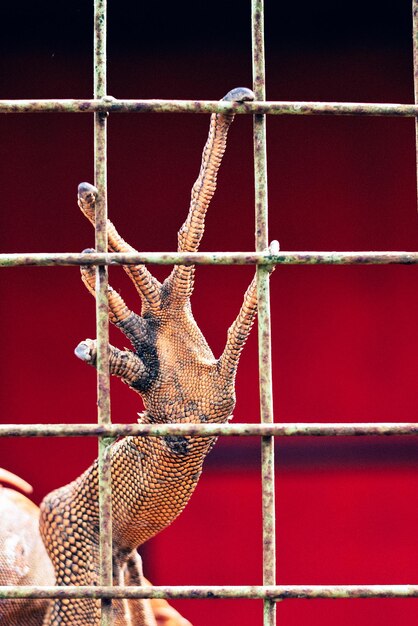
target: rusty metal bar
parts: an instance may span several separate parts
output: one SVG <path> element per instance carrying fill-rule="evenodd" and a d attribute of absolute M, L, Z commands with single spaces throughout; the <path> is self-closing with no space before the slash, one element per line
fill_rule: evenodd
<path fill-rule="evenodd" d="M 96 319 L 97 353 L 97 382 L 98 426 L 105 426 L 111 424 L 110 403 L 110 381 L 108 348 L 109 342 L 108 295 L 108 270 L 106 265 L 98 265 L 96 273 Z M 104 586 L 113 585 L 112 563 L 112 502 L 111 479 L 111 454 L 110 450 L 111 440 L 100 436 L 98 446 L 99 527 L 100 573 L 100 584 Z M 95 247 L 98 253 L 106 254 L 108 249 L 107 230 L 107 113 L 96 111 L 94 115 L 94 167 L 95 185 L 100 191 L 96 205 L 95 234 Z M 107 0 L 94 0 L 94 99 L 103 99 L 107 94 L 107 52 L 106 48 L 107 30 Z M 112 602 L 108 598 L 101 601 L 101 626 L 109 626 L 113 625 Z"/>
<path fill-rule="evenodd" d="M 126 587 L 114 586 L 110 587 L 98 586 L 55 587 L 49 586 L 20 586 L 16 587 L 0 586 L 0 598 L 91 598 L 95 599 L 108 598 L 129 598 L 208 599 L 263 599 L 271 602 L 294 599 L 334 599 L 406 598 L 418 598 L 418 585 L 396 585 L 305 585 L 221 586 L 180 586 Z"/>
<path fill-rule="evenodd" d="M 298 437 L 313 436 L 317 437 L 332 436 L 418 436 L 418 423 L 405 422 L 309 423 L 295 422 L 297 423 L 261 423 L 245 424 L 241 423 L 213 424 L 172 423 L 162 424 L 113 424 L 101 425 L 84 423 L 74 424 L 0 424 L 0 437 L 73 437 L 98 436 L 111 438 L 121 436 L 140 436 L 144 435 L 158 437 L 170 435 L 175 436 L 219 436 Z"/>
<path fill-rule="evenodd" d="M 329 251 L 281 251 L 273 254 L 267 251 L 252 252 L 207 252 L 185 253 L 168 252 L 114 253 L 97 253 L 93 254 L 73 253 L 23 253 L 0 254 L 0 267 L 33 266 L 109 265 L 126 265 L 144 263 L 148 264 L 165 265 L 179 264 L 186 265 L 302 265 L 380 265 L 397 264 L 414 265 L 418 264 L 418 252 L 402 251 L 360 251 L 356 252 L 346 251 L 339 252 Z"/>
<path fill-rule="evenodd" d="M 224 113 L 233 110 L 238 114 L 302 115 L 363 116 L 418 117 L 418 104 L 384 103 L 288 101 L 257 101 L 239 104 L 207 100 L 170 100 L 154 99 L 134 100 L 116 99 L 110 96 L 99 99 L 57 99 L 39 100 L 35 99 L 25 100 L 0 100 L 0 113 L 90 113 L 101 112 L 124 113 L 207 113 L 217 112 Z"/>
<path fill-rule="evenodd" d="M 258 265 L 257 270 L 258 329 L 259 376 L 260 402 L 260 420 L 263 425 L 274 423 L 273 406 L 271 352 L 271 332 L 269 278 L 269 267 Z M 271 435 L 264 435 L 261 440 L 262 511 L 263 529 L 263 585 L 276 585 L 276 551 L 274 439 Z M 266 124 L 265 114 L 254 114 L 254 171 L 255 193 L 255 247 L 258 252 L 266 251 L 268 247 L 268 194 L 267 171 Z M 266 96 L 264 35 L 264 0 L 251 0 L 253 90 L 257 101 L 264 101 Z M 276 622 L 276 604 L 265 597 L 264 602 L 264 626 L 274 626 Z"/>

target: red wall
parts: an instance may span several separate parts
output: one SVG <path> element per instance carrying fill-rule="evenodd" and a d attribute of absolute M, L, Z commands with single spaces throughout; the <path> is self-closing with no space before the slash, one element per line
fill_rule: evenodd
<path fill-rule="evenodd" d="M 279 267 L 271 279 L 275 408 L 277 421 L 417 421 L 416 359 L 418 302 L 417 267 Z M 417 583 L 416 443 L 406 439 L 378 441 L 362 439 L 279 442 L 277 484 L 278 582 L 292 584 Z M 270 237 L 280 239 L 282 250 L 418 249 L 415 179 L 414 124 L 410 119 L 294 118 L 269 117 Z M 77 268 L 14 268 L 0 271 L 2 325 L 1 402 L 3 422 L 93 422 L 95 418 L 95 373 L 72 355 L 79 340 L 94 335 L 94 303 L 81 284 Z M 79 251 L 93 244 L 93 232 L 76 208 L 75 195 L 78 182 L 92 179 L 92 120 L 86 115 L 1 115 L 2 252 Z M 257 441 L 230 439 L 218 442 L 196 493 L 182 516 L 144 549 L 147 571 L 156 584 L 261 584 L 261 496 Z M 165 115 L 113 115 L 109 123 L 109 213 L 123 235 L 140 250 L 174 250 L 177 230 L 187 211 L 191 185 L 196 177 L 208 123 L 207 116 Z M 413 96 L 409 50 L 379 46 L 336 47 L 331 50 L 272 50 L 267 62 L 269 99 L 410 101 Z M 219 98 L 233 86 L 251 84 L 249 52 L 223 51 L 141 53 L 123 50 L 110 55 L 109 94 L 119 97 Z M 239 116 L 232 127 L 216 195 L 208 215 L 203 250 L 251 250 L 254 245 L 251 118 Z M 15 48 L 3 61 L 3 97 L 90 97 L 90 57 L 78 51 Z M 78 439 L 0 440 L 0 464 L 34 483 L 37 502 L 53 488 L 71 480 L 95 458 L 96 442 Z M 279 623 L 289 626 L 307 624 L 373 625 L 416 624 L 417 600 L 297 601 L 278 604 Z M 218 356 L 253 270 L 249 268 L 198 268 L 193 313 Z M 261 602 L 239 601 L 182 601 L 177 604 L 196 626 L 262 624 Z M 238 377 L 235 422 L 258 421 L 256 331 L 244 353 Z M 135 421 L 141 398 L 114 380 L 112 401 L 113 421 Z M 122 271 L 112 268 L 109 276 L 133 307 L 140 305 Z M 123 348 L 123 340 L 112 331 L 112 341 Z M 167 270 L 154 268 L 161 277 Z"/>

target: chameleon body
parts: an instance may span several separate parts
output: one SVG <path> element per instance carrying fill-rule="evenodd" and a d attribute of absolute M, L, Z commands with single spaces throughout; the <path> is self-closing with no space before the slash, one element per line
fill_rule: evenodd
<path fill-rule="evenodd" d="M 0 468 L 0 585 L 55 585 L 54 571 L 39 532 L 39 508 L 27 497 L 16 490 L 19 489 L 30 495 L 34 489 L 28 483 L 12 473 Z M 27 600 L 0 600 L 0 626 L 42 626 L 49 604 L 48 600 Z M 154 599 L 143 601 L 143 611 L 148 617 L 148 624 L 155 624 L 159 626 L 191 626 L 190 622 L 180 615 L 166 600 Z M 127 572 L 127 584 L 151 584 L 145 579 L 137 581 L 136 571 Z M 14 489 L 1 486 L 2 482 L 10 484 Z M 135 610 L 128 605 L 128 609 Z"/>
<path fill-rule="evenodd" d="M 193 317 L 190 304 L 195 272 L 194 266 L 177 265 L 162 284 L 153 277 L 144 265 L 123 267 L 139 293 L 142 303 L 141 315 L 132 312 L 117 292 L 108 287 L 109 319 L 130 339 L 132 350 L 121 350 L 109 345 L 109 370 L 142 396 L 145 410 L 139 421 L 150 423 L 180 423 L 225 422 L 230 418 L 235 402 L 235 377 L 240 355 L 255 318 L 257 306 L 255 277 L 248 288 L 239 314 L 229 330 L 224 351 L 219 359 L 215 358 Z M 185 507 L 198 481 L 204 459 L 216 440 L 206 437 L 166 437 L 161 438 L 126 437 L 111 446 L 113 550 L 113 584 L 142 584 L 141 571 L 137 548 L 173 521 Z M 99 581 L 99 542 L 98 471 L 97 461 L 73 482 L 49 494 L 41 504 L 40 531 L 59 585 L 96 585 Z M 227 132 L 234 117 L 233 112 L 212 114 L 208 139 L 204 148 L 200 173 L 192 189 L 189 213 L 178 234 L 178 252 L 196 252 L 203 234 L 205 215 L 216 186 L 216 177 L 226 145 Z M 100 625 L 100 603 L 92 599 L 78 600 L 59 599 L 51 602 L 43 626 L 69 625 L 74 626 Z M 154 625 L 153 616 L 146 613 L 142 601 L 113 601 L 115 626 Z M 79 185 L 78 202 L 83 214 L 95 225 L 95 201 L 99 192 L 89 183 Z M 112 223 L 108 221 L 108 248 L 114 252 L 136 252 L 120 236 Z M 96 364 L 96 341 L 87 338 L 76 347 L 76 356 L 92 365 Z M 224 100 L 239 102 L 255 99 L 250 89 L 238 88 L 228 93 Z M 85 265 L 81 270 L 83 282 L 91 293 L 95 294 L 95 269 Z"/>

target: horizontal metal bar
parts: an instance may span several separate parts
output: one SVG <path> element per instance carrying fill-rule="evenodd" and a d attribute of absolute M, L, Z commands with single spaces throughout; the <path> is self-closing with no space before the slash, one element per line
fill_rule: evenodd
<path fill-rule="evenodd" d="M 414 117 L 418 116 L 418 104 L 383 103 L 284 101 L 258 101 L 242 103 L 241 104 L 221 101 L 191 100 L 164 100 L 160 99 L 134 100 L 116 99 L 110 96 L 101 99 L 56 99 L 0 100 L 0 113 L 86 113 L 107 112 L 122 113 L 126 112 L 149 113 L 208 113 L 217 112 L 224 113 L 233 109 L 235 113 L 242 114 L 303 115 L 340 115 Z"/>
<path fill-rule="evenodd" d="M 151 436 L 155 437 L 172 436 L 274 436 L 330 436 L 409 435 L 414 436 L 418 435 L 418 423 L 384 422 L 368 423 L 302 423 L 262 424 L 258 423 L 248 424 L 239 423 L 233 424 L 194 424 L 190 423 L 172 424 L 151 424 L 147 423 L 98 425 L 94 424 L 0 424 L 0 437 L 66 437 L 89 436 L 111 437 L 126 436 Z"/>
<path fill-rule="evenodd" d="M 0 586 L 0 598 L 14 599 L 19 598 L 90 598 L 98 599 L 105 598 L 163 598 L 176 599 L 180 598 L 197 599 L 234 599 L 238 598 L 282 600 L 287 599 L 308 599 L 379 598 L 408 598 L 418 597 L 418 585 L 276 585 L 272 586 L 187 586 L 127 587 L 83 586 L 69 587 L 35 586 L 18 586 L 14 587 Z"/>
<path fill-rule="evenodd" d="M 76 253 L 24 253 L 0 254 L 0 267 L 33 266 L 108 265 L 127 265 L 144 263 L 148 264 L 165 265 L 179 264 L 186 265 L 320 265 L 373 265 L 404 264 L 411 265 L 418 264 L 418 252 L 402 251 L 297 251 L 283 251 L 278 254 L 271 254 L 267 252 L 226 252 L 182 253 L 171 252 L 111 253 L 92 254 Z"/>

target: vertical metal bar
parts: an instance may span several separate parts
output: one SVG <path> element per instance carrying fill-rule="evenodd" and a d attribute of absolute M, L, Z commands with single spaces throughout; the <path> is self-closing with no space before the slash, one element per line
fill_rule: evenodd
<path fill-rule="evenodd" d="M 414 78 L 414 100 L 415 104 L 418 104 L 418 0 L 413 0 L 412 3 L 413 25 L 413 56 Z M 415 121 L 416 151 L 416 163 L 417 193 L 418 191 L 418 119 L 416 116 Z M 418 202 L 417 207 L 418 209 Z"/>
<path fill-rule="evenodd" d="M 269 274 L 265 267 L 257 267 L 259 352 L 260 412 L 262 423 L 273 423 L 272 375 L 271 362 L 271 340 Z M 274 437 L 263 437 L 261 444 L 262 466 L 263 552 L 263 585 L 272 585 L 276 583 L 275 501 L 274 468 Z M 266 115 L 254 115 L 254 157 L 256 232 L 256 251 L 268 249 L 268 199 L 266 137 Z M 265 100 L 264 12 L 263 0 L 252 0 L 252 43 L 253 89 L 257 100 Z M 276 622 L 276 604 L 270 600 L 264 600 L 264 626 L 274 626 Z"/>
<path fill-rule="evenodd" d="M 97 347 L 97 388 L 98 424 L 110 424 L 110 390 L 108 353 L 109 333 L 107 288 L 108 284 L 107 266 L 98 266 L 96 276 L 96 325 Z M 99 438 L 98 465 L 100 532 L 100 585 L 112 585 L 112 510 L 110 451 L 110 441 L 105 438 Z M 95 245 L 98 252 L 107 252 L 107 115 L 102 113 L 94 113 L 94 138 L 95 184 L 99 191 L 96 207 Z M 107 59 L 106 60 L 107 12 L 106 0 L 94 0 L 94 98 L 105 98 L 107 88 L 106 81 Z M 113 625 L 111 600 L 105 598 L 101 603 L 101 626 Z"/>

